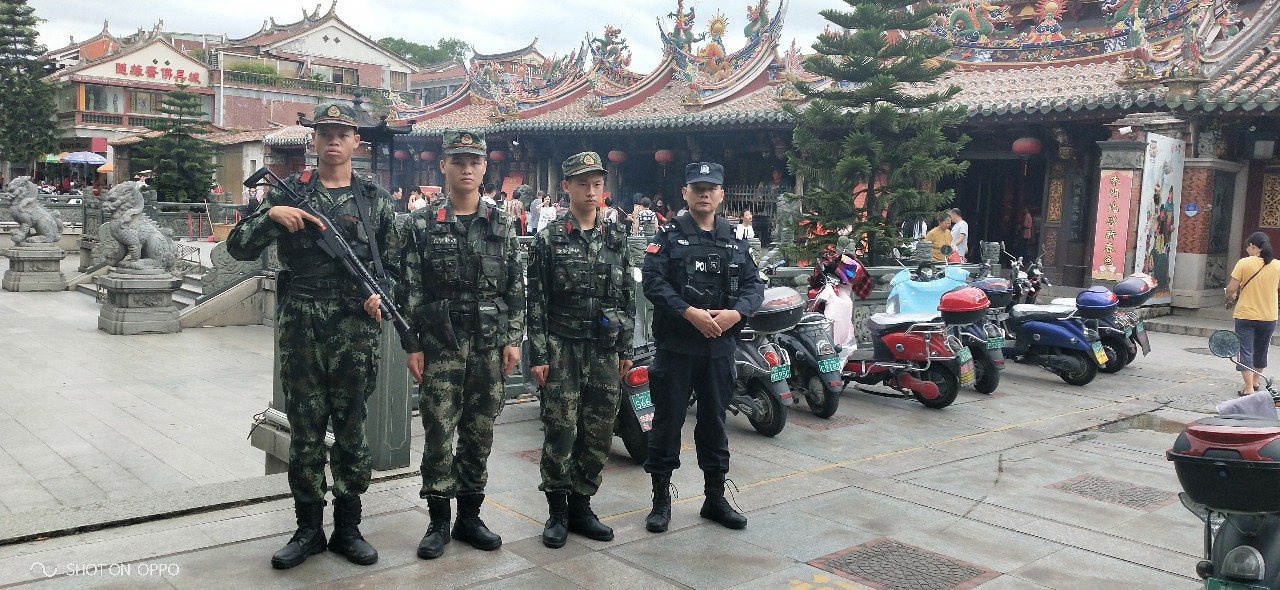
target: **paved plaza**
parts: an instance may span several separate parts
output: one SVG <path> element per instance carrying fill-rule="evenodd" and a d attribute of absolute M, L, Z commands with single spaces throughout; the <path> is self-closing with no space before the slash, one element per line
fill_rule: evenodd
<path fill-rule="evenodd" d="M 949 589 L 1192 589 L 1201 540 L 1201 524 L 1176 501 L 1179 484 L 1163 454 L 1184 422 L 1198 418 L 1238 387 L 1229 363 L 1208 355 L 1203 338 L 1152 333 L 1155 352 L 1116 375 L 1102 375 L 1089 387 L 1071 387 L 1040 369 L 1011 365 L 993 396 L 964 391 L 952 407 L 932 411 L 914 402 L 847 393 L 832 420 L 815 419 L 803 404 L 791 409 L 786 428 L 775 438 L 760 437 L 742 417 L 729 417 L 735 500 L 751 520 L 747 529 L 734 532 L 700 519 L 701 483 L 691 443 L 673 480 L 679 492 L 670 532 L 654 535 L 643 529 L 649 498 L 648 476 L 626 457 L 618 440 L 595 509 L 618 533 L 614 543 L 600 543 L 574 535 L 563 550 L 544 549 L 539 539 L 547 505 L 537 487 L 541 433 L 536 402 L 508 405 L 499 421 L 484 518 L 506 541 L 498 552 L 481 552 L 454 541 L 439 560 L 421 561 L 414 552 L 428 521 L 415 468 L 375 473 L 362 530 L 382 556 L 376 565 L 361 568 L 327 552 L 290 571 L 271 570 L 268 559 L 293 533 L 293 515 L 283 475 L 262 476 L 264 457 L 245 440 L 254 414 L 265 409 L 271 390 L 271 330 L 264 327 L 190 329 L 174 335 L 110 336 L 96 329 L 97 303 L 84 293 L 0 293 L 0 489 L 0 588 L 604 588 Z"/>

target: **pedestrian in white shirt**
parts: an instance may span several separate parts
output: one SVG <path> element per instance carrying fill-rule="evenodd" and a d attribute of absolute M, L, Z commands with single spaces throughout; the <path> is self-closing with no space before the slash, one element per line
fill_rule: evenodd
<path fill-rule="evenodd" d="M 963 219 L 959 208 L 952 208 L 950 214 L 953 224 L 951 229 L 952 237 L 952 247 L 962 260 L 967 260 L 968 245 L 969 239 L 967 222 Z"/>
<path fill-rule="evenodd" d="M 742 213 L 739 224 L 736 229 L 736 238 L 744 240 L 748 240 L 755 237 L 754 229 L 752 224 L 753 214 L 749 209 L 745 209 Z"/>

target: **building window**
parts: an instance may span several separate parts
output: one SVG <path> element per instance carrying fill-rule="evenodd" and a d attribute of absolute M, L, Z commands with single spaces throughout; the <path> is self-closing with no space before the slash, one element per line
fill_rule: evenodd
<path fill-rule="evenodd" d="M 332 82 L 339 84 L 350 85 L 358 85 L 359 81 L 358 70 L 347 68 L 334 67 L 332 70 Z"/>
<path fill-rule="evenodd" d="M 408 72 L 391 72 L 391 89 L 395 91 L 408 91 Z"/>
<path fill-rule="evenodd" d="M 85 84 L 85 105 L 84 110 L 90 112 L 121 113 L 123 106 L 123 88 L 116 87 Z"/>
<path fill-rule="evenodd" d="M 57 93 L 57 98 L 58 112 L 63 113 L 77 111 L 76 97 L 80 86 L 67 86 L 59 89 Z"/>
<path fill-rule="evenodd" d="M 155 114 L 160 101 L 162 97 L 161 93 L 134 91 L 130 93 L 130 103 L 129 112 L 136 114 Z"/>

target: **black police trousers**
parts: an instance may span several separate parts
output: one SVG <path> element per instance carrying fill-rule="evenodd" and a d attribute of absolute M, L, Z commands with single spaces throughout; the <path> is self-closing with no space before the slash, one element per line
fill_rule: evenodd
<path fill-rule="evenodd" d="M 711 357 L 687 355 L 659 349 L 649 369 L 651 397 L 655 411 L 649 438 L 649 456 L 643 468 L 650 474 L 669 475 L 680 466 L 680 438 L 688 407 L 689 394 L 692 389 L 697 395 L 694 437 L 699 467 L 707 472 L 728 473 L 729 455 L 727 436 L 725 431 L 726 409 L 733 391 L 734 356 Z"/>

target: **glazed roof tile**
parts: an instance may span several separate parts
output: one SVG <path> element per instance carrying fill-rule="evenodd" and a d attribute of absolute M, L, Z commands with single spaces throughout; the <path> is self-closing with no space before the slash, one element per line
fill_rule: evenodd
<path fill-rule="evenodd" d="M 295 125 L 281 128 L 266 135 L 263 139 L 263 144 L 267 146 L 281 147 L 290 146 L 300 146 L 305 145 L 310 142 L 312 134 L 312 128 Z"/>
<path fill-rule="evenodd" d="M 1189 109 L 1197 108 L 1231 110 L 1238 108 L 1246 111 L 1260 108 L 1265 111 L 1271 111 L 1280 106 L 1280 21 L 1270 33 L 1250 51 L 1242 56 L 1231 66 L 1223 69 L 1217 76 L 1202 87 L 1193 99 L 1186 100 L 1174 105 Z"/>

